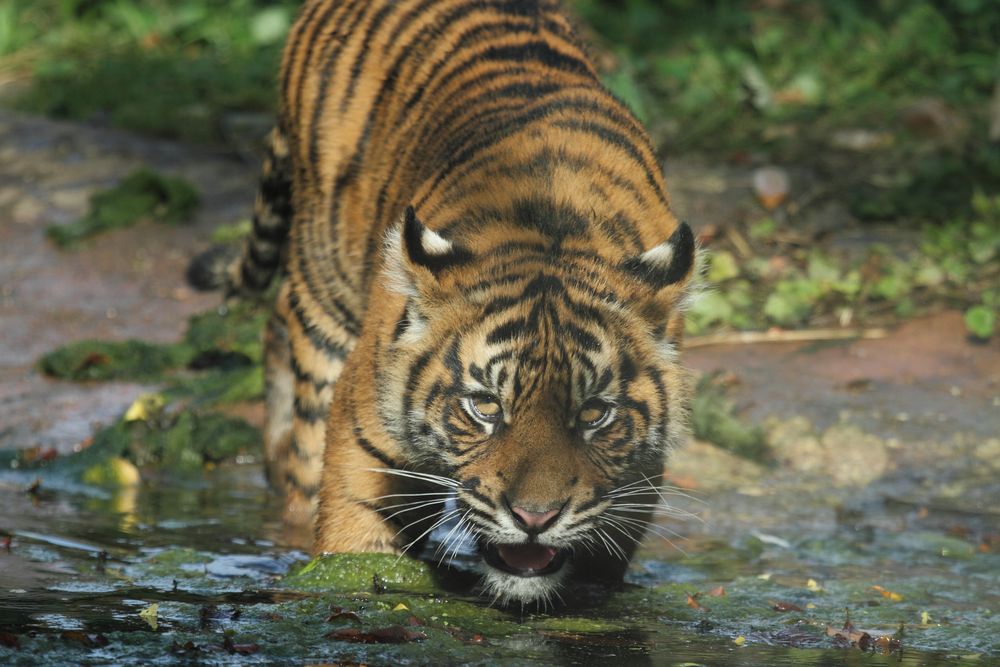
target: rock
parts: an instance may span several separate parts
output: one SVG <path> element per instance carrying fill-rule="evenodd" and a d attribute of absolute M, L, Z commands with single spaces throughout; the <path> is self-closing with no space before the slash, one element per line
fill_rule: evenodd
<path fill-rule="evenodd" d="M 782 466 L 801 472 L 818 472 L 825 465 L 823 449 L 813 429 L 813 425 L 805 417 L 794 417 L 788 421 L 770 420 L 764 425 L 767 432 L 767 438 L 776 461 Z"/>
<path fill-rule="evenodd" d="M 885 442 L 876 436 L 863 432 L 853 425 L 836 425 L 824 432 L 820 440 L 823 451 L 823 469 L 837 486 L 864 486 L 873 482 L 884 474 L 889 468 L 891 460 Z"/>
<path fill-rule="evenodd" d="M 759 481 L 764 475 L 764 468 L 758 464 L 721 449 L 707 442 L 692 438 L 687 445 L 675 452 L 668 461 L 669 476 L 676 479 L 691 479 L 696 481 L 698 491 L 729 490 Z"/>
<path fill-rule="evenodd" d="M 788 174 L 785 170 L 779 167 L 762 167 L 754 171 L 753 178 L 753 190 L 758 200 L 765 209 L 772 210 L 778 207 L 788 196 L 790 185 Z"/>
<path fill-rule="evenodd" d="M 1000 472 L 1000 439 L 996 438 L 990 438 L 977 446 L 973 451 L 973 455 L 987 467 L 995 471 Z"/>

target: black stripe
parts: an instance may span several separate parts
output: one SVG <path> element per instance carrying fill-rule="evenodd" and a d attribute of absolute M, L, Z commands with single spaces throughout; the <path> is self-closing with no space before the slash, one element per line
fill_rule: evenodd
<path fill-rule="evenodd" d="M 312 424 L 325 420 L 328 413 L 328 407 L 323 405 L 307 404 L 296 395 L 293 403 L 294 413 L 298 419 L 307 423 Z"/>
<path fill-rule="evenodd" d="M 355 428 L 355 436 L 356 442 L 361 449 L 371 456 L 376 459 L 388 468 L 399 469 L 399 465 L 392 457 L 373 445 L 370 441 L 358 434 L 359 429 Z"/>
<path fill-rule="evenodd" d="M 504 323 L 496 327 L 487 334 L 486 343 L 491 345 L 501 343 L 508 342 L 515 339 L 521 334 L 525 327 L 526 323 L 523 318 L 517 318 Z"/>

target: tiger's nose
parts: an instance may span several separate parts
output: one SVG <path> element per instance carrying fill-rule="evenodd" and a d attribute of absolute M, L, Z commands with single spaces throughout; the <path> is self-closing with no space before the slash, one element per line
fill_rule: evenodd
<path fill-rule="evenodd" d="M 509 505 L 511 512 L 519 526 L 530 533 L 539 533 L 549 528 L 556 520 L 561 513 L 565 503 L 561 503 L 560 505 L 552 509 L 541 511 L 533 511 L 521 506 Z"/>

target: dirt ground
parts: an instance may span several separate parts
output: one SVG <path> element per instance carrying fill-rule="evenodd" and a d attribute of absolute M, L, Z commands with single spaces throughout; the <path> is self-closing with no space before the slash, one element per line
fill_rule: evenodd
<path fill-rule="evenodd" d="M 256 167 L 227 155 L 111 130 L 0 113 L 0 447 L 52 446 L 65 453 L 88 435 L 94 423 L 112 420 L 143 388 L 130 383 L 83 385 L 47 380 L 32 368 L 42 353 L 81 338 L 173 340 L 182 334 L 187 316 L 217 305 L 219 296 L 194 293 L 184 284 L 183 269 L 190 255 L 204 247 L 212 227 L 248 216 L 253 195 Z M 947 440 L 964 433 L 986 438 L 1000 431 L 1000 339 L 982 345 L 968 341 L 958 312 L 944 312 L 904 324 L 884 339 L 840 342 L 710 346 L 687 352 L 687 365 L 698 371 L 722 371 L 733 375 L 731 394 L 742 412 L 753 419 L 805 417 L 820 430 L 847 421 L 883 439 Z M 192 180 L 201 189 L 202 205 L 193 225 L 176 227 L 148 224 L 107 234 L 75 251 L 60 251 L 44 238 L 47 225 L 70 222 L 84 213 L 91 192 L 109 186 L 142 164 Z M 679 216 L 698 224 L 721 224 L 753 207 L 749 170 L 679 161 L 668 165 L 668 177 Z"/>

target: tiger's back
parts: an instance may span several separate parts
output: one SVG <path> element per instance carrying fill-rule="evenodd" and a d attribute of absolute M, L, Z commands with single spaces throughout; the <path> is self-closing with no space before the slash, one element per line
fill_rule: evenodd
<path fill-rule="evenodd" d="M 242 266 L 242 283 L 264 287 L 283 262 L 284 276 L 267 334 L 268 406 L 267 456 L 270 480 L 287 494 L 291 516 L 309 517 L 319 495 L 318 550 L 399 550 L 438 518 L 443 503 L 429 501 L 401 521 L 381 498 L 448 489 L 471 507 L 465 517 L 494 512 L 538 543 L 530 518 L 553 510 L 553 503 L 587 483 L 590 510 L 604 502 L 597 495 L 661 472 L 663 455 L 683 434 L 684 380 L 674 356 L 681 334 L 680 305 L 693 264 L 691 231 L 673 218 L 653 151 L 642 125 L 602 87 L 572 27 L 555 2 L 483 0 L 315 0 L 304 5 L 289 37 L 282 68 L 281 114 L 258 200 L 254 234 Z M 601 402 L 614 408 L 615 426 L 634 409 L 630 427 L 604 450 L 587 444 L 608 436 L 605 425 L 591 433 L 558 426 L 579 419 L 600 384 Z M 593 461 L 558 483 L 553 480 L 554 453 Z M 486 395 L 500 414 L 493 426 L 468 400 Z M 641 532 L 621 522 L 629 544 L 619 550 L 629 555 Z M 565 411 L 571 416 L 551 422 L 550 413 Z"/>

